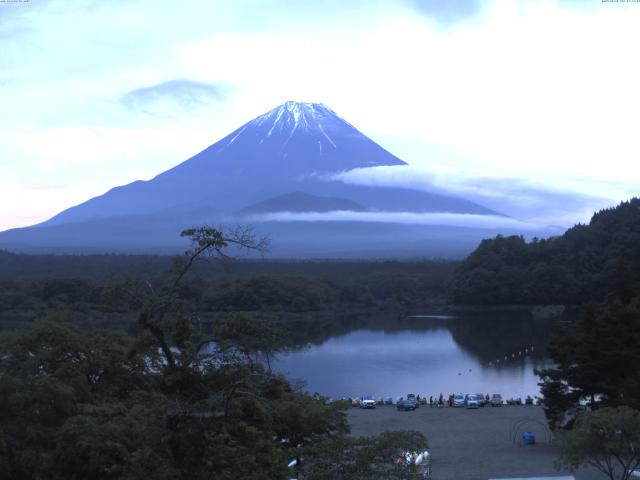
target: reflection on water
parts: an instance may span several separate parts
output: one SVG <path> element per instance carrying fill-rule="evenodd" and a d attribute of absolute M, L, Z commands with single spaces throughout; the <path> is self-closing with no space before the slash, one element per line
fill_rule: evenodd
<path fill-rule="evenodd" d="M 429 396 L 457 392 L 480 393 L 501 393 L 504 398 L 539 394 L 538 380 L 532 371 L 550 364 L 543 356 L 551 325 L 512 315 L 505 316 L 454 318 L 426 315 L 409 319 L 409 324 L 399 325 L 397 320 L 390 322 L 395 328 L 361 328 L 278 358 L 274 367 L 290 378 L 307 380 L 307 390 L 335 397 L 369 395 L 382 396 L 386 395 L 401 396 L 411 393 Z"/>

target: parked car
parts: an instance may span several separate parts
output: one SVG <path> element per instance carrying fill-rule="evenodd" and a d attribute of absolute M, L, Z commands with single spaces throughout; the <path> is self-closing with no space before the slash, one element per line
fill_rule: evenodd
<path fill-rule="evenodd" d="M 490 401 L 492 407 L 498 407 L 503 405 L 503 400 L 501 396 L 501 394 L 493 394 Z"/>
<path fill-rule="evenodd" d="M 387 405 L 391 405 L 395 402 L 393 402 L 393 398 L 391 396 L 387 396 L 385 397 L 384 398 L 384 404 Z"/>
<path fill-rule="evenodd" d="M 417 407 L 417 402 L 408 400 L 402 400 L 397 403 L 397 410 L 400 411 L 414 411 Z"/>
<path fill-rule="evenodd" d="M 485 396 L 481 393 L 476 393 L 475 395 L 477 402 L 478 400 L 478 405 L 479 407 L 483 407 L 486 405 Z"/>
<path fill-rule="evenodd" d="M 453 399 L 453 406 L 456 407 L 464 407 L 465 405 L 465 396 L 462 394 L 454 394 Z"/>
<path fill-rule="evenodd" d="M 419 403 L 415 394 L 414 394 L 411 393 L 407 395 L 407 399 L 405 400 L 415 403 L 417 409 L 419 407 Z"/>
<path fill-rule="evenodd" d="M 365 396 L 360 398 L 359 407 L 363 409 L 375 409 L 376 407 L 376 401 L 373 396 Z"/>
<path fill-rule="evenodd" d="M 465 398 L 465 402 L 466 408 L 471 409 L 475 409 L 479 408 L 479 402 L 475 394 L 467 394 Z"/>

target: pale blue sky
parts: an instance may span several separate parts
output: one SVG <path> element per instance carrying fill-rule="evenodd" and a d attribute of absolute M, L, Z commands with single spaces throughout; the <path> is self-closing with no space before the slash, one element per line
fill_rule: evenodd
<path fill-rule="evenodd" d="M 640 110 L 640 69 L 636 61 L 640 35 L 640 4 L 593 1 L 440 1 L 432 0 L 198 1 L 55 1 L 33 0 L 21 3 L 0 1 L 0 229 L 33 224 L 122 183 L 150 178 L 193 155 L 252 118 L 287 100 L 322 102 L 412 166 L 411 175 L 388 174 L 383 168 L 357 181 L 399 183 L 410 177 L 411 183 L 466 194 L 510 197 L 513 183 L 529 187 L 585 193 L 613 203 L 637 193 L 640 182 L 640 139 L 637 114 Z M 562 221 L 583 220 L 593 203 L 557 214 Z"/>

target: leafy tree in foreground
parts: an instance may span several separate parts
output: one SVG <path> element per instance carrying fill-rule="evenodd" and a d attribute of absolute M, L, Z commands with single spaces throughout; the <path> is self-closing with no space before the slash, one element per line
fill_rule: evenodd
<path fill-rule="evenodd" d="M 265 319 L 242 313 L 230 313 L 217 322 L 212 333 L 212 340 L 217 342 L 219 350 L 233 350 L 249 363 L 258 364 L 261 358 L 265 358 L 269 370 L 273 356 L 286 350 L 283 339 L 284 333 L 271 322 Z"/>
<path fill-rule="evenodd" d="M 585 412 L 578 417 L 572 430 L 558 433 L 558 439 L 561 450 L 561 456 L 557 466 L 573 469 L 583 466 L 593 466 L 612 480 L 628 480 L 631 476 L 631 472 L 640 467 L 640 412 L 624 406 L 615 408 L 607 407 L 591 412 Z"/>
<path fill-rule="evenodd" d="M 228 232 L 207 226 L 184 230 L 180 235 L 191 239 L 191 246 L 182 257 L 176 258 L 173 268 L 173 274 L 169 281 L 155 287 L 148 282 L 137 283 L 135 290 L 131 292 L 132 302 L 139 307 L 138 324 L 153 338 L 153 342 L 157 344 L 167 368 L 171 370 L 190 367 L 199 358 L 198 344 L 193 343 L 197 335 L 192 320 L 193 312 L 188 312 L 187 306 L 180 296 L 183 281 L 197 260 L 202 257 L 208 257 L 221 262 L 231 261 L 232 257 L 226 252 L 231 248 L 240 251 L 252 250 L 264 252 L 268 244 L 267 239 L 257 239 L 251 228 L 240 226 Z M 178 351 L 173 350 L 173 346 L 178 347 Z"/>
<path fill-rule="evenodd" d="M 193 246 L 177 264 L 175 276 L 168 282 L 154 286 L 141 281 L 131 293 L 131 302 L 139 307 L 142 333 L 134 339 L 122 332 L 83 329 L 59 314 L 19 331 L 0 333 L 0 477 L 15 480 L 64 480 L 204 479 L 289 479 L 287 464 L 292 457 L 305 455 L 309 478 L 326 478 L 323 467 L 330 466 L 336 478 L 404 478 L 409 470 L 394 466 L 393 461 L 401 450 L 422 448 L 425 439 L 419 434 L 388 433 L 378 438 L 353 439 L 347 436 L 349 430 L 343 405 L 325 405 L 290 385 L 286 379 L 273 373 L 260 362 L 261 354 L 279 349 L 278 335 L 267 321 L 232 314 L 208 332 L 201 331 L 181 296 L 182 280 L 198 257 L 212 253 L 216 259 L 227 260 L 226 249 L 230 244 L 252 249 L 261 247 L 245 229 L 230 235 L 209 227 L 183 232 L 193 240 Z"/>
<path fill-rule="evenodd" d="M 582 403 L 587 402 L 594 407 L 627 405 L 633 408 L 640 409 L 640 317 L 640 296 L 630 299 L 627 304 L 613 291 L 609 302 L 603 305 L 589 308 L 575 323 L 556 332 L 548 348 L 549 354 L 555 363 L 554 367 L 537 372 L 541 378 L 541 391 L 544 397 L 545 412 L 552 426 L 562 425 L 566 413 L 573 411 Z"/>
<path fill-rule="evenodd" d="M 300 471 L 306 480 L 398 480 L 419 478 L 416 466 L 393 462 L 405 451 L 413 451 L 420 452 L 427 448 L 427 441 L 422 433 L 414 431 L 387 431 L 376 437 L 363 437 L 355 438 L 342 435 L 330 438 L 304 451 L 302 464 Z"/>
<path fill-rule="evenodd" d="M 0 463 L 6 474 L 2 478 L 21 479 L 139 478 L 133 473 L 143 468 L 149 474 L 163 478 L 160 473 L 171 468 L 166 461 L 168 452 L 162 443 L 163 413 L 167 405 L 166 399 L 154 393 L 154 376 L 143 358 L 128 358 L 126 353 L 133 342 L 125 333 L 111 331 L 83 330 L 59 316 L 35 323 L 30 329 L 3 333 L 0 338 Z"/>

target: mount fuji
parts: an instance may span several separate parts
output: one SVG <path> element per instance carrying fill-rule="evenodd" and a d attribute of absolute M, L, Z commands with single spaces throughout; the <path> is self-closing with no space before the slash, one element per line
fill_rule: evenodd
<path fill-rule="evenodd" d="M 270 234 L 275 256 L 321 257 L 435 255 L 456 256 L 472 249 L 479 240 L 494 233 L 485 229 L 377 221 L 373 222 L 348 215 L 337 221 L 330 216 L 313 222 L 285 214 L 346 212 L 365 214 L 401 212 L 415 214 L 472 214 L 476 216 L 495 216 L 500 214 L 468 200 L 406 188 L 353 185 L 335 179 L 337 174 L 357 168 L 388 166 L 401 167 L 407 164 L 387 151 L 322 104 L 287 102 L 249 122 L 191 158 L 147 181 L 138 181 L 111 189 L 107 192 L 61 212 L 45 222 L 29 227 L 0 232 L 0 247 L 15 251 L 92 253 L 103 252 L 176 252 L 185 246 L 177 234 L 185 228 L 201 224 L 254 223 L 258 232 Z"/>

